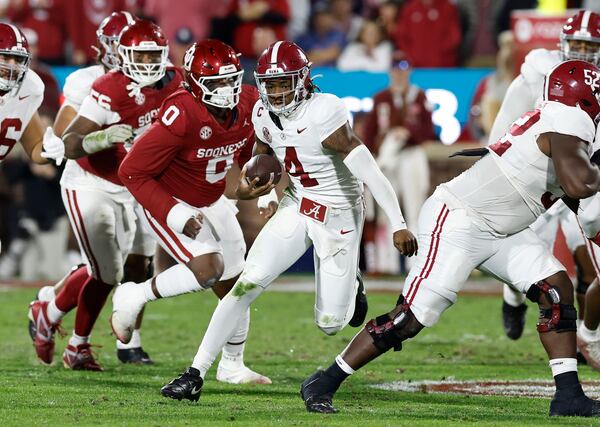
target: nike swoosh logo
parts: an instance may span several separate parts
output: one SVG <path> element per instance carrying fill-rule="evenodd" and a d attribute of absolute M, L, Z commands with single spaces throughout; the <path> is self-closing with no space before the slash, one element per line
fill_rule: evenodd
<path fill-rule="evenodd" d="M 298 129 L 297 128 L 297 133 L 299 134 L 306 130 L 308 128 L 304 127 L 306 128 Z"/>
<path fill-rule="evenodd" d="M 30 95 L 25 95 L 27 96 L 22 96 L 22 97 L 20 96 L 18 97 L 20 101 L 21 100 L 28 98 Z"/>
<path fill-rule="evenodd" d="M 200 393 L 201 389 L 201 388 L 202 387 L 198 388 L 197 389 L 195 385 L 194 387 L 191 391 L 192 396 L 193 395 L 197 395 L 196 394 Z"/>
<path fill-rule="evenodd" d="M 347 234 L 355 230 L 343 230 L 343 228 L 340 232 L 342 235 Z"/>

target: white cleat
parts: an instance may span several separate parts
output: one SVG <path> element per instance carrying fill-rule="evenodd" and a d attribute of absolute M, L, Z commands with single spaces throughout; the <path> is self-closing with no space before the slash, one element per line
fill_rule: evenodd
<path fill-rule="evenodd" d="M 138 315 L 144 306 L 146 301 L 142 286 L 133 282 L 128 282 L 117 286 L 112 298 L 113 306 L 113 311 L 109 320 L 114 334 L 118 340 L 125 344 L 130 342 Z"/>
<path fill-rule="evenodd" d="M 272 384 L 272 382 L 269 378 L 254 371 L 244 365 L 242 365 L 238 368 L 232 370 L 224 367 L 219 363 L 216 376 L 217 381 L 233 384 Z"/>
<path fill-rule="evenodd" d="M 577 346 L 579 350 L 585 358 L 589 366 L 598 371 L 600 371 L 600 340 L 588 341 L 581 336 L 578 331 L 577 336 Z"/>

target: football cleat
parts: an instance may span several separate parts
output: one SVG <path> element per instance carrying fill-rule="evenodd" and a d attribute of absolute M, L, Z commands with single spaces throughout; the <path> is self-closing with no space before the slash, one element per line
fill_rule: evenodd
<path fill-rule="evenodd" d="M 147 352 L 144 351 L 142 347 L 135 347 L 137 348 L 123 349 L 117 349 L 117 356 L 120 362 L 124 363 L 139 364 L 152 364 L 154 363 L 150 357 Z"/>
<path fill-rule="evenodd" d="M 109 320 L 112 329 L 117 339 L 123 343 L 127 344 L 131 339 L 132 335 L 138 315 L 144 306 L 146 301 L 142 286 L 133 282 L 127 282 L 116 287 L 112 300 L 113 304 L 113 311 Z"/>
<path fill-rule="evenodd" d="M 66 348 L 63 354 L 63 364 L 65 368 L 76 370 L 103 371 L 103 369 L 95 359 L 92 353 L 90 343 L 85 343 L 76 347 L 69 344 Z"/>
<path fill-rule="evenodd" d="M 220 363 L 218 367 L 216 377 L 217 381 L 233 384 L 272 384 L 272 382 L 269 378 L 254 371 L 242 364 L 238 369 L 230 369 L 226 368 Z"/>
<path fill-rule="evenodd" d="M 166 385 L 161 388 L 161 393 L 163 396 L 178 400 L 187 399 L 191 401 L 198 401 L 201 394 L 203 383 L 203 379 L 201 378 L 199 370 L 192 367 L 190 367 L 178 377 L 174 379 Z"/>
<path fill-rule="evenodd" d="M 38 292 L 34 301 L 45 301 L 49 302 L 53 299 L 55 295 L 53 286 L 43 286 Z M 36 330 L 35 324 L 33 320 L 32 309 L 31 310 L 31 303 L 28 310 L 28 328 L 29 334 L 33 342 L 35 340 Z"/>
<path fill-rule="evenodd" d="M 358 270 L 357 275 L 358 287 L 355 302 L 355 308 L 354 313 L 349 323 L 350 326 L 355 327 L 362 326 L 365 320 L 368 310 L 368 303 L 361 273 Z"/>
<path fill-rule="evenodd" d="M 525 324 L 525 319 L 527 308 L 527 304 L 522 304 L 516 307 L 510 305 L 503 301 L 502 312 L 503 325 L 507 337 L 513 340 L 516 340 L 520 338 L 523 332 Z"/>
<path fill-rule="evenodd" d="M 301 386 L 300 393 L 308 412 L 312 412 L 329 414 L 339 412 L 333 407 L 332 400 L 334 392 L 331 392 L 323 394 L 318 394 L 317 387 L 318 384 L 322 379 L 326 372 L 319 370 L 303 382 Z"/>
<path fill-rule="evenodd" d="M 594 341 L 586 341 L 578 332 L 577 337 L 577 346 L 580 352 L 586 360 L 588 365 L 594 369 L 600 372 L 600 340 Z"/>
<path fill-rule="evenodd" d="M 52 363 L 54 353 L 55 343 L 54 336 L 57 331 L 61 332 L 59 328 L 60 322 L 54 325 L 48 320 L 47 313 L 47 308 L 48 302 L 42 301 L 34 301 L 30 304 L 31 320 L 34 326 L 30 326 L 30 335 L 33 328 L 35 331 L 33 341 L 37 356 L 43 363 L 48 364 Z"/>
<path fill-rule="evenodd" d="M 583 394 L 580 384 L 578 387 L 576 398 L 571 394 L 564 395 L 560 398 L 557 392 L 551 402 L 549 413 L 550 416 L 569 416 L 592 417 L 600 417 L 600 401 L 591 399 Z"/>

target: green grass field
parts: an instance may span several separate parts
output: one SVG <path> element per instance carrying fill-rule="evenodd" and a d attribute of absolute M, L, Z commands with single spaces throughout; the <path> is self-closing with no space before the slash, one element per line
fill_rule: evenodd
<path fill-rule="evenodd" d="M 368 385 L 400 380 L 481 379 L 499 380 L 528 379 L 550 379 L 551 375 L 534 327 L 537 311 L 530 307 L 526 332 L 520 341 L 512 342 L 504 337 L 500 322 L 500 298 L 463 296 L 438 325 L 405 344 L 402 353 L 390 352 L 357 373 L 341 387 L 334 402 L 341 413 L 326 416 L 306 413 L 298 392 L 301 381 L 319 366 L 327 366 L 357 330 L 349 328 L 337 336 L 327 337 L 314 326 L 312 315 L 313 294 L 266 292 L 253 307 L 251 328 L 245 362 L 254 369 L 271 377 L 273 385 L 226 385 L 214 381 L 214 370 L 209 373 L 201 399 L 197 404 L 166 399 L 159 394 L 159 388 L 190 364 L 217 300 L 211 293 L 188 295 L 151 304 L 147 309 L 143 334 L 144 347 L 158 363 L 150 367 L 120 365 L 117 360 L 105 310 L 96 327 L 93 342 L 104 346 L 97 351 L 106 372 L 90 373 L 69 371 L 62 367 L 61 356 L 67 340 L 58 338 L 54 367 L 44 367 L 37 362 L 26 329 L 26 309 L 34 290 L 9 290 L 0 294 L 0 425 L 142 425 L 146 426 L 191 425 L 370 425 L 448 426 L 475 423 L 486 425 L 593 425 L 592 421 L 584 419 L 550 419 L 547 415 L 549 401 L 545 399 L 390 392 L 374 389 Z M 389 309 L 395 300 L 394 294 L 370 294 L 370 317 Z M 600 379 L 600 374 L 587 367 L 580 367 L 581 379 Z M 69 332 L 74 318 L 72 314 L 66 318 L 65 327 Z"/>

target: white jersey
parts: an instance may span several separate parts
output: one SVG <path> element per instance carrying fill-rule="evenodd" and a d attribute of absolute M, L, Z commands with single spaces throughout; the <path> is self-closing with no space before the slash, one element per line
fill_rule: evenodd
<path fill-rule="evenodd" d="M 105 74 L 104 68 L 100 65 L 95 65 L 76 70 L 67 77 L 63 90 L 65 100 L 64 105 L 68 105 L 78 111 L 88 95 L 95 80 Z M 63 187 L 71 188 L 99 189 L 108 191 L 112 193 L 125 193 L 124 188 L 107 181 L 92 174 L 81 168 L 75 160 L 67 160 L 60 182 Z"/>
<path fill-rule="evenodd" d="M 11 91 L 0 98 L 0 162 L 5 158 L 20 138 L 43 101 L 44 90 L 45 86 L 39 76 L 33 70 L 28 70 L 25 75 L 22 85 L 18 91 Z"/>
<path fill-rule="evenodd" d="M 475 221 L 487 230 L 500 235 L 510 235 L 518 232 L 529 226 L 559 198 L 564 195 L 557 178 L 551 158 L 542 153 L 537 144 L 538 135 L 549 132 L 553 132 L 575 136 L 588 143 L 588 155 L 592 155 L 592 143 L 596 129 L 592 119 L 580 108 L 566 106 L 557 102 L 545 102 L 536 110 L 525 114 L 514 123 L 509 132 L 497 143 L 490 146 L 490 153 L 456 178 L 447 183 L 440 185 L 440 193 L 448 202 L 449 206 L 465 208 Z"/>
<path fill-rule="evenodd" d="M 340 98 L 330 94 L 315 93 L 290 117 L 275 117 L 275 121 L 264 106 L 261 100 L 258 100 L 253 109 L 252 119 L 257 138 L 272 148 L 279 161 L 284 164 L 290 178 L 289 193 L 297 199 L 304 197 L 332 207 L 343 208 L 355 205 L 362 196 L 362 184 L 353 176 L 337 153 L 323 147 L 322 142 L 348 121 L 348 112 Z M 281 128 L 274 122 L 279 120 Z"/>

